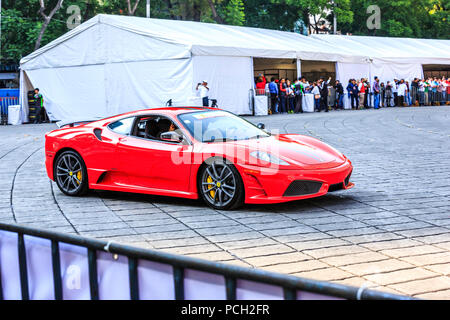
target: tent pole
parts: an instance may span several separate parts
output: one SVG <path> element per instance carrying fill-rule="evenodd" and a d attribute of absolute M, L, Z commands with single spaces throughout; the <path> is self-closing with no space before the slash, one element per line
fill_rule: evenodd
<path fill-rule="evenodd" d="M 300 78 L 302 76 L 301 73 L 301 60 L 299 59 L 297 59 L 297 78 Z"/>

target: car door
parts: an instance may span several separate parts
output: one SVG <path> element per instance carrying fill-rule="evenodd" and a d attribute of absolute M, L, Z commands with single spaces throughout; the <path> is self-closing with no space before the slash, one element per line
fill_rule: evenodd
<path fill-rule="evenodd" d="M 131 136 L 122 137 L 117 145 L 118 169 L 127 174 L 127 180 L 129 185 L 137 188 L 146 189 L 151 189 L 168 190 L 176 192 L 188 192 L 191 168 L 192 144 L 169 142 L 130 135 Z"/>
<path fill-rule="evenodd" d="M 121 138 L 122 138 L 130 134 L 132 128 L 135 120 L 134 116 L 117 120 L 106 126 L 93 127 L 92 132 L 94 134 L 88 135 L 90 139 L 83 154 L 88 168 L 89 179 L 91 184 L 114 186 L 114 185 L 127 184 L 127 177 L 125 173 L 117 169 L 117 146 Z"/>

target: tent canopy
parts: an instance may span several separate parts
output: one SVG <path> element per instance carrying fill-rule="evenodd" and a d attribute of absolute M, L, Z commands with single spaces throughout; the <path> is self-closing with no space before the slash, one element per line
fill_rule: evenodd
<path fill-rule="evenodd" d="M 187 21 L 142 18 L 138 17 L 107 15 L 100 14 L 21 60 L 21 65 L 24 70 L 36 67 L 41 68 L 43 64 L 47 67 L 67 66 L 71 61 L 65 56 L 58 57 L 52 53 L 56 47 L 62 46 L 69 50 L 81 50 L 85 52 L 77 63 L 82 64 L 98 63 L 109 59 L 108 54 L 114 54 L 115 58 L 126 60 L 144 60 L 150 58 L 157 60 L 158 56 L 147 56 L 153 51 L 145 51 L 145 43 L 150 41 L 171 50 L 170 54 L 163 50 L 158 50 L 166 59 L 184 56 L 188 52 L 194 55 L 252 57 L 273 58 L 296 58 L 308 60 L 336 61 L 362 63 L 368 61 L 366 56 L 357 54 L 354 50 L 325 43 L 323 41 L 295 33 L 263 29 Z M 92 46 L 89 51 L 85 51 L 86 43 L 79 42 L 77 47 L 67 45 L 68 40 L 73 40 L 82 33 L 89 33 Z M 143 47 L 124 48 L 130 37 L 139 37 Z M 111 38 L 106 39 L 97 31 L 102 28 L 111 30 Z"/>
<path fill-rule="evenodd" d="M 310 37 L 321 41 L 325 44 L 347 48 L 362 55 L 370 57 L 371 60 L 382 62 L 403 63 L 438 64 L 450 64 L 450 40 L 423 39 L 411 38 L 376 37 L 372 36 L 353 36 L 335 35 L 315 34 Z"/>

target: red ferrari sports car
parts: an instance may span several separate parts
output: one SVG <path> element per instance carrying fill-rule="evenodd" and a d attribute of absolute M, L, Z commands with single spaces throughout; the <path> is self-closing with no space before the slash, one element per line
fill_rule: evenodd
<path fill-rule="evenodd" d="M 47 133 L 45 142 L 46 168 L 49 178 L 55 181 L 62 192 L 71 196 L 83 195 L 88 189 L 95 189 L 141 193 L 197 199 L 201 198 L 211 207 L 224 210 L 236 208 L 245 203 L 259 204 L 284 202 L 320 196 L 329 192 L 354 187 L 349 180 L 352 172 L 352 164 L 343 154 L 317 139 L 299 134 L 272 134 L 265 131 L 263 124 L 255 125 L 229 112 L 213 108 L 193 107 L 169 107 L 131 112 L 96 121 L 62 124 L 59 129 Z"/>

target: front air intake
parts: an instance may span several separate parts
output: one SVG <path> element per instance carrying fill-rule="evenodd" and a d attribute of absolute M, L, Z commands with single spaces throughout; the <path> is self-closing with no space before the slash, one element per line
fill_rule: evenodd
<path fill-rule="evenodd" d="M 283 196 L 288 197 L 292 197 L 306 195 L 318 193 L 321 188 L 322 184 L 321 182 L 314 181 L 298 180 L 294 180 L 289 186 L 285 192 Z"/>

